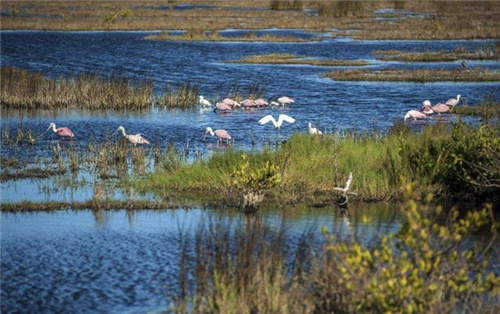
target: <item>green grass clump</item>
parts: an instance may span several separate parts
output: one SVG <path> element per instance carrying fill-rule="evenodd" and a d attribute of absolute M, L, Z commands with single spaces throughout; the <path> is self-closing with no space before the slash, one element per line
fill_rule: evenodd
<path fill-rule="evenodd" d="M 455 109 L 455 113 L 462 115 L 471 115 L 480 116 L 486 119 L 489 119 L 495 117 L 500 117 L 500 103 L 493 101 L 488 101 L 472 106 L 468 105 L 458 106 Z"/>
<path fill-rule="evenodd" d="M 497 199 L 500 191 L 500 143 L 498 139 L 498 129 L 482 125 L 479 129 L 459 123 L 450 130 L 443 125 L 428 126 L 421 134 L 410 132 L 403 128 L 393 130 L 386 136 L 349 134 L 343 138 L 333 135 L 314 137 L 303 135 L 294 135 L 277 150 L 265 150 L 247 154 L 250 172 L 261 168 L 268 162 L 278 167 L 280 172 L 280 185 L 267 193 L 284 201 L 311 200 L 323 197 L 331 197 L 333 187 L 343 186 L 350 171 L 354 172 L 353 188 L 363 200 L 380 200 L 401 199 L 403 190 L 402 186 L 407 182 L 418 182 L 417 189 L 422 195 L 432 192 L 443 198 L 453 198 L 474 200 Z M 237 166 L 242 163 L 241 152 L 230 150 L 224 153 L 216 153 L 206 160 L 198 160 L 191 164 L 183 163 L 174 170 L 158 170 L 146 179 L 134 183 L 140 188 L 166 194 L 181 191 L 199 192 L 221 198 L 228 198 L 228 191 L 231 191 L 231 175 Z M 489 173 L 485 176 L 479 169 L 483 169 Z"/>

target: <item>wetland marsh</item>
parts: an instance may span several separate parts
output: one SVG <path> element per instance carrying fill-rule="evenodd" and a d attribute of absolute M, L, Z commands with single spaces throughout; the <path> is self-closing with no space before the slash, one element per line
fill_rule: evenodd
<path fill-rule="evenodd" d="M 467 32 L 462 35 L 475 40 L 437 40 L 443 38 L 461 38 L 453 29 L 461 22 L 450 17 L 453 10 L 443 6 L 438 13 L 448 17 L 431 30 L 432 6 L 423 5 L 416 12 L 413 2 L 398 3 L 405 8 L 385 12 L 381 3 L 352 6 L 271 2 L 255 3 L 175 3 L 168 5 L 152 2 L 117 7 L 113 2 L 102 2 L 92 13 L 78 1 L 72 14 L 63 3 L 47 2 L 37 8 L 8 3 L 8 11 L 2 7 L 2 28 L 42 28 L 62 30 L 114 29 L 122 31 L 46 31 L 1 29 L 1 40 L 1 252 L 1 311 L 60 312 L 145 312 L 174 310 L 180 312 L 385 312 L 411 308 L 418 312 L 458 309 L 497 311 L 500 287 L 498 225 L 500 174 L 499 106 L 500 64 L 497 58 L 467 58 L 469 69 L 462 69 L 462 55 L 423 63 L 422 55 L 459 51 L 475 51 L 499 45 L 491 36 L 490 20 L 473 36 Z M 202 95 L 214 105 L 225 98 L 276 101 L 282 96 L 290 96 L 296 102 L 281 106 L 238 108 L 220 114 L 197 104 Z M 450 114 L 435 114 L 424 120 L 402 121 L 407 110 L 419 110 L 424 100 L 442 104 L 459 94 L 463 97 Z M 381 25 L 389 30 L 403 25 L 399 32 L 388 31 L 384 36 L 401 39 L 410 23 L 416 23 L 414 37 L 431 37 L 426 40 L 360 40 L 355 38 L 382 36 Z M 391 82 L 363 77 L 363 81 L 323 77 L 331 73 L 391 73 Z M 286 114 L 297 120 L 278 129 L 257 122 L 266 115 Z M 332 188 L 344 186 L 351 171 L 353 178 L 348 208 L 338 206 L 340 193 Z M 212 137 L 203 138 L 207 127 L 227 130 L 234 140 L 228 145 Z M 123 125 L 129 135 L 139 133 L 152 144 L 133 146 L 116 129 Z M 62 139 L 48 127 L 53 122 L 74 132 L 72 140 Z M 241 208 L 247 195 L 264 198 L 251 212 Z M 420 55 L 415 59 L 378 59 L 383 52 Z M 347 32 L 376 17 L 380 22 L 359 32 Z M 423 73 L 427 79 L 407 80 L 401 73 Z M 47 7 L 60 16 L 47 26 Z M 217 41 L 205 39 L 205 31 L 217 30 Z M 323 135 L 308 135 L 308 123 L 322 131 Z M 162 32 L 176 40 L 148 40 Z M 186 20 L 199 22 L 194 33 Z M 477 11 L 465 24 L 479 20 Z M 204 37 L 179 40 L 192 34 Z"/>

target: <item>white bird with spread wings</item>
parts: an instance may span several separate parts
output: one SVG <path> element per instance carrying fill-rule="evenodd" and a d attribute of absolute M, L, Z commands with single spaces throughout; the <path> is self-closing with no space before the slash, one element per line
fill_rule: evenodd
<path fill-rule="evenodd" d="M 272 115 L 268 115 L 260 119 L 258 122 L 261 125 L 267 124 L 268 122 L 272 122 L 274 126 L 276 129 L 280 129 L 284 121 L 288 122 L 289 123 L 294 123 L 296 120 L 293 118 L 289 116 L 284 114 L 280 114 L 278 117 L 278 118 L 277 122 Z"/>
<path fill-rule="evenodd" d="M 344 196 L 351 195 L 357 195 L 357 193 L 353 192 L 349 192 L 350 186 L 352 182 L 353 178 L 353 174 L 354 173 L 350 172 L 348 179 L 344 188 L 338 187 L 334 187 L 334 190 L 341 191 Z"/>

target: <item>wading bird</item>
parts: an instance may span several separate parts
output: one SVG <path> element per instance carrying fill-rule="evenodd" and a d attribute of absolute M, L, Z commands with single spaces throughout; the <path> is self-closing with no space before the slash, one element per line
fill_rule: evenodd
<path fill-rule="evenodd" d="M 286 104 L 294 103 L 294 99 L 284 96 L 281 97 L 276 100 L 283 106 L 288 105 Z"/>
<path fill-rule="evenodd" d="M 309 123 L 308 126 L 308 131 L 310 135 L 321 135 L 322 133 L 319 129 L 315 128 L 313 128 L 311 123 Z"/>
<path fill-rule="evenodd" d="M 451 109 L 455 109 L 453 108 L 459 103 L 461 95 L 457 95 L 457 98 L 456 99 L 452 98 L 450 99 L 445 103 L 446 105 L 451 107 Z"/>
<path fill-rule="evenodd" d="M 404 121 L 405 121 L 410 118 L 412 118 L 414 122 L 415 121 L 418 119 L 421 119 L 429 117 L 424 113 L 420 111 L 414 110 L 409 110 L 404 117 Z"/>
<path fill-rule="evenodd" d="M 74 136 L 74 134 L 68 127 L 64 127 L 56 128 L 56 127 L 55 123 L 50 123 L 49 128 L 46 130 L 52 129 L 54 132 L 55 133 L 62 138 L 68 137 L 71 141 Z"/>
<path fill-rule="evenodd" d="M 240 103 L 238 103 L 238 102 L 234 100 L 229 98 L 226 98 L 221 102 L 227 104 L 234 108 L 237 107 L 241 107 Z"/>
<path fill-rule="evenodd" d="M 438 113 L 440 115 L 442 113 L 449 113 L 450 111 L 450 107 L 449 107 L 445 104 L 439 103 L 432 107 L 433 112 Z"/>
<path fill-rule="evenodd" d="M 432 107 L 431 102 L 429 100 L 425 100 L 423 103 L 421 110 L 424 113 L 428 115 L 434 113 Z"/>
<path fill-rule="evenodd" d="M 280 104 L 274 101 L 271 101 L 270 105 L 273 106 L 280 106 Z"/>
<path fill-rule="evenodd" d="M 250 99 L 246 99 L 240 104 L 245 108 L 251 108 L 259 106 L 255 103 L 255 101 Z"/>
<path fill-rule="evenodd" d="M 204 139 L 205 140 L 207 134 L 210 133 L 211 136 L 216 136 L 221 144 L 225 139 L 227 143 L 233 138 L 229 135 L 229 133 L 224 129 L 220 129 L 213 131 L 211 127 L 207 127 L 206 130 L 205 134 Z"/>
<path fill-rule="evenodd" d="M 138 144 L 150 144 L 150 142 L 146 139 L 142 137 L 140 133 L 133 135 L 127 135 L 123 126 L 119 126 L 117 130 L 112 134 L 114 134 L 120 131 L 122 132 L 123 137 L 124 137 L 131 143 L 135 146 Z"/>
<path fill-rule="evenodd" d="M 209 101 L 202 96 L 199 96 L 199 102 L 202 107 L 211 107 L 212 105 Z"/>
<path fill-rule="evenodd" d="M 267 106 L 270 104 L 267 101 L 261 98 L 258 99 L 253 102 L 258 106 L 260 107 L 260 106 L 264 107 L 262 106 Z"/>
<path fill-rule="evenodd" d="M 277 121 L 270 115 L 268 115 L 260 119 L 258 122 L 261 125 L 267 124 L 268 122 L 272 122 L 274 126 L 276 129 L 280 129 L 284 121 L 288 122 L 289 123 L 294 123 L 296 120 L 293 118 L 289 116 L 284 114 L 280 114 L 278 117 L 278 121 Z"/>
<path fill-rule="evenodd" d="M 223 102 L 219 102 L 215 104 L 214 112 L 220 111 L 218 112 L 226 112 L 232 110 L 232 107 L 228 104 Z"/>

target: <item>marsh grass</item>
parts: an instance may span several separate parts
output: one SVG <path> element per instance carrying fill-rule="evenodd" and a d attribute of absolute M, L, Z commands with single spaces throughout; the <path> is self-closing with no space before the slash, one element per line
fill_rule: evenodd
<path fill-rule="evenodd" d="M 341 81 L 385 81 L 408 82 L 418 82 L 422 83 L 429 82 L 450 81 L 455 82 L 479 82 L 500 81 L 500 72 L 492 70 L 477 68 L 469 70 L 427 69 L 418 69 L 414 70 L 400 69 L 372 70 L 355 69 L 351 70 L 332 71 L 322 75 L 322 77 L 326 77 Z"/>
<path fill-rule="evenodd" d="M 20 212 L 45 211 L 50 212 L 60 210 L 82 210 L 84 209 L 95 210 L 164 210 L 181 208 L 188 209 L 188 206 L 164 202 L 141 200 L 129 200 L 125 201 L 115 200 L 100 200 L 94 199 L 83 202 L 33 202 L 25 201 L 17 203 L 3 203 L 1 209 L 2 212 L 20 213 Z"/>
<path fill-rule="evenodd" d="M 193 29 L 189 29 L 187 32 L 181 35 L 171 35 L 164 31 L 162 33 L 155 35 L 148 35 L 146 39 L 154 40 L 175 41 L 223 41 L 246 42 L 307 42 L 320 40 L 320 38 L 305 39 L 291 36 L 283 36 L 265 35 L 259 36 L 251 31 L 244 35 L 246 36 L 235 37 L 221 36 L 217 30 Z"/>
<path fill-rule="evenodd" d="M 455 113 L 462 115 L 470 115 L 479 116 L 486 119 L 490 119 L 494 117 L 500 117 L 500 103 L 496 102 L 492 100 L 489 100 L 473 106 L 467 105 L 459 106 L 455 108 Z"/>
<path fill-rule="evenodd" d="M 152 82 L 148 81 L 135 83 L 125 78 L 115 77 L 105 77 L 97 75 L 85 74 L 69 77 L 60 76 L 56 79 L 48 78 L 36 72 L 31 72 L 10 67 L 1 67 L 1 85 L 0 104 L 3 109 L 49 109 L 62 108 L 100 110 L 106 109 L 125 110 L 138 110 L 149 109 L 153 105 L 164 108 L 171 108 L 190 109 L 197 106 L 197 97 L 200 85 L 189 82 L 178 85 L 176 89 L 169 85 L 165 93 L 155 95 Z M 18 139 L 24 138 L 24 134 Z"/>
<path fill-rule="evenodd" d="M 494 199 L 500 185 L 500 144 L 498 140 L 498 130 L 485 126 L 477 130 L 461 124 L 453 126 L 453 133 L 444 125 L 435 125 L 427 127 L 422 134 L 415 134 L 400 127 L 385 136 L 374 134 L 347 134 L 342 137 L 331 135 L 320 137 L 314 137 L 303 135 L 294 135 L 284 144 L 277 149 L 265 149 L 259 152 L 246 153 L 249 163 L 249 172 L 263 167 L 268 162 L 280 168 L 281 184 L 267 193 L 269 198 L 283 203 L 299 201 L 322 201 L 334 198 L 333 187 L 344 185 L 348 175 L 352 170 L 354 177 L 352 189 L 358 193 L 358 198 L 364 200 L 382 200 L 401 199 L 403 190 L 402 186 L 407 182 L 419 181 L 416 189 L 424 195 L 432 190 L 439 198 L 448 199 L 452 198 L 479 200 Z M 184 163 L 174 169 L 156 171 L 143 180 L 132 182 L 135 187 L 145 191 L 153 191 L 160 195 L 172 195 L 178 192 L 190 192 L 213 195 L 217 198 L 231 199 L 235 195 L 228 195 L 232 190 L 233 181 L 231 176 L 236 166 L 242 163 L 242 152 L 230 149 L 222 153 L 215 153 L 208 159 L 198 160 L 190 164 Z M 452 153 L 468 162 L 452 164 L 444 162 L 452 158 Z M 477 171 L 481 164 L 488 172 L 488 176 L 484 177 Z M 452 134 L 461 134 L 458 140 L 452 138 Z"/>
<path fill-rule="evenodd" d="M 271 0 L 269 6 L 271 10 L 302 10 L 304 6 L 304 5 L 303 1 L 299 0 L 288 1 L 284 0 Z"/>
<path fill-rule="evenodd" d="M 465 310 L 472 312 L 497 312 L 500 278 L 490 269 L 497 266 L 489 254 L 497 235 L 497 224 L 489 207 L 460 217 L 456 209 L 447 214 L 440 208 L 409 202 L 400 210 L 404 220 L 399 231 L 384 230 L 382 226 L 364 233 L 363 226 L 348 224 L 348 214 L 341 214 L 334 220 L 333 229 L 322 227 L 323 238 L 313 226 L 289 244 L 285 228 L 272 228 L 257 217 L 248 217 L 236 227 L 221 219 L 202 223 L 194 236 L 179 232 L 179 277 L 175 295 L 168 295 L 176 303 L 170 310 L 177 313 L 288 313 L 423 312 L 436 313 Z M 471 243 L 470 239 L 481 227 L 487 234 L 484 240 Z M 378 225 L 363 215 L 363 222 Z"/>
<path fill-rule="evenodd" d="M 228 61 L 230 63 L 244 63 L 267 64 L 298 64 L 320 66 L 362 66 L 369 65 L 369 63 L 365 61 L 359 60 L 344 60 L 322 59 L 305 59 L 308 57 L 304 56 L 282 53 L 274 53 L 276 54 L 257 55 L 244 58 L 236 60 Z"/>
<path fill-rule="evenodd" d="M 470 51 L 463 48 L 458 48 L 454 51 L 441 51 L 433 52 L 431 51 L 410 53 L 410 52 L 396 50 L 382 51 L 376 51 L 373 53 L 384 56 L 376 59 L 387 61 L 416 62 L 437 62 L 463 60 L 496 60 L 500 59 L 500 42 L 498 40 L 492 43 L 489 43 L 474 51 Z"/>

